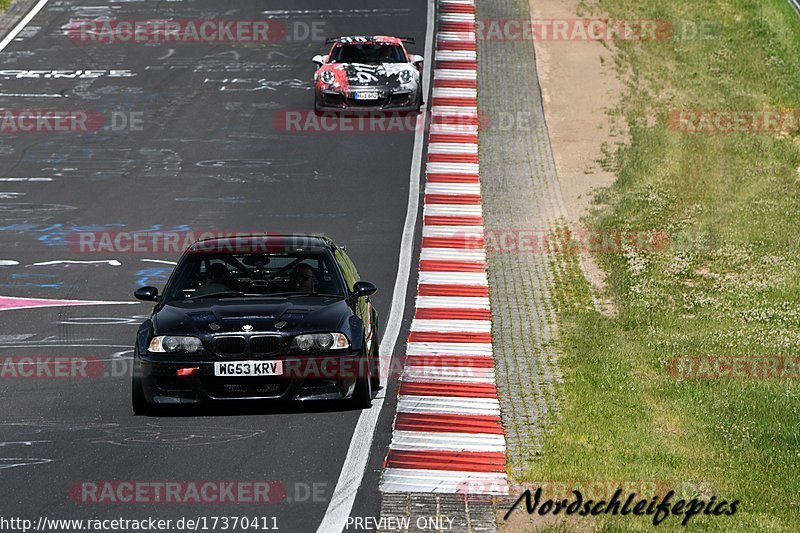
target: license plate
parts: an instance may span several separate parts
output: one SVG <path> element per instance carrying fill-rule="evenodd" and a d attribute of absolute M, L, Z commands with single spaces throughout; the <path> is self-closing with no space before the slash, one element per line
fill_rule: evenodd
<path fill-rule="evenodd" d="M 379 100 L 379 93 L 375 92 L 355 92 L 354 96 L 356 100 Z"/>
<path fill-rule="evenodd" d="M 215 362 L 214 375 L 220 377 L 228 377 L 267 376 L 282 375 L 283 371 L 282 361 L 238 361 L 236 362 Z"/>

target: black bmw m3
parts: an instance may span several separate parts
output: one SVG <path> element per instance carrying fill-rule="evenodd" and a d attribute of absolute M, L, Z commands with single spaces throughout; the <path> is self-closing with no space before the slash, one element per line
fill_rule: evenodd
<path fill-rule="evenodd" d="M 345 250 L 323 236 L 303 236 L 251 235 L 198 241 L 183 253 L 161 295 L 155 287 L 141 287 L 134 294 L 137 299 L 156 302 L 151 317 L 140 326 L 136 341 L 132 390 L 133 411 L 138 414 L 151 414 L 161 406 L 175 404 L 188 405 L 237 400 L 348 400 L 362 409 L 370 406 L 373 391 L 379 387 L 377 315 L 368 298 L 377 290 L 373 284 L 362 280 Z"/>

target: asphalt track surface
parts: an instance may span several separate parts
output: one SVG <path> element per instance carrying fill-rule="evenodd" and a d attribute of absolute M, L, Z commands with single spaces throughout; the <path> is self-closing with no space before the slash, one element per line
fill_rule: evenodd
<path fill-rule="evenodd" d="M 177 2 L 50 2 L 1 53 L 0 108 L 89 110 L 101 113 L 108 124 L 112 112 L 136 113 L 142 129 L 57 134 L 40 132 L 0 135 L 0 266 L 0 296 L 132 302 L 131 292 L 144 283 L 162 287 L 172 266 L 154 261 L 176 261 L 176 253 L 85 253 L 68 244 L 77 232 L 146 230 L 321 232 L 346 245 L 362 275 L 380 287 L 373 301 L 385 323 L 391 302 L 407 205 L 414 133 L 289 133 L 277 131 L 272 117 L 281 110 L 309 110 L 312 103 L 310 57 L 324 49 L 322 42 L 306 39 L 263 45 L 224 43 L 136 44 L 75 42 L 63 34 L 69 20 L 108 17 L 123 20 L 163 18 L 248 20 L 276 16 L 301 34 L 313 25 L 325 35 L 383 33 L 414 37 L 419 44 L 411 52 L 425 53 L 426 1 L 286 1 L 235 2 L 197 0 Z M 74 306 L 1 311 L 0 356 L 85 356 L 103 359 L 105 375 L 91 379 L 0 379 L 0 496 L 2 516 L 29 518 L 171 518 L 207 516 L 274 516 L 282 531 L 314 531 L 321 522 L 340 473 L 360 411 L 335 409 L 238 409 L 170 417 L 134 417 L 130 409 L 128 362 L 137 325 L 150 313 L 150 304 Z M 69 491 L 77 482 L 102 481 L 273 480 L 285 488 L 287 499 L 271 505 L 230 504 L 102 503 L 75 502 Z M 378 473 L 388 440 L 394 396 L 390 386 L 365 477 L 352 512 L 361 515 L 379 515 Z M 56 78 L 19 71 L 89 70 L 106 72 L 95 78 Z M 43 263 L 68 261 L 119 261 L 89 264 Z"/>

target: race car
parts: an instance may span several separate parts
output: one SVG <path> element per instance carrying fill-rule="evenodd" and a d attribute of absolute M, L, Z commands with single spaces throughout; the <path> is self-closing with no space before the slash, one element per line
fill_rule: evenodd
<path fill-rule="evenodd" d="M 142 287 L 133 294 L 139 300 L 156 302 L 151 316 L 139 328 L 135 345 L 131 403 L 135 414 L 151 414 L 168 405 L 198 405 L 246 400 L 349 400 L 360 409 L 370 407 L 373 392 L 379 388 L 378 317 L 368 298 L 377 290 L 374 284 L 359 279 L 359 274 L 344 249 L 323 236 L 301 235 L 245 236 L 199 240 L 185 251 L 160 295 L 156 287 Z"/>
<path fill-rule="evenodd" d="M 318 66 L 314 75 L 315 91 L 315 111 L 319 113 L 328 110 L 352 111 L 371 110 L 402 112 L 418 112 L 423 102 L 422 75 L 423 57 L 407 53 L 404 44 L 414 44 L 413 39 L 384 36 L 348 36 L 326 40 L 331 46 L 328 55 L 317 55 L 311 60 Z"/>

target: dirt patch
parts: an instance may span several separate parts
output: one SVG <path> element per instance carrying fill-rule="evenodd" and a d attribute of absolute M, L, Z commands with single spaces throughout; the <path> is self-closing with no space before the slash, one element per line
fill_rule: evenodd
<path fill-rule="evenodd" d="M 617 144 L 627 142 L 627 133 L 623 121 L 616 121 L 609 114 L 619 103 L 626 85 L 616 76 L 613 59 L 614 52 L 613 43 L 587 40 L 558 41 L 539 39 L 534 41 L 545 114 L 558 175 L 570 226 L 580 229 L 582 218 L 589 213 L 595 191 L 612 184 L 617 177 L 601 167 L 600 161 L 603 157 L 603 145 L 614 151 Z M 577 15 L 580 0 L 530 0 L 531 15 L 534 20 L 546 19 L 567 20 L 582 18 Z M 593 286 L 602 290 L 604 274 L 589 256 L 582 256 L 582 267 Z M 601 307 L 608 305 L 601 301 Z"/>

